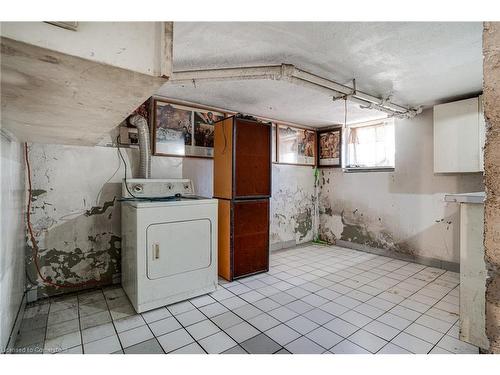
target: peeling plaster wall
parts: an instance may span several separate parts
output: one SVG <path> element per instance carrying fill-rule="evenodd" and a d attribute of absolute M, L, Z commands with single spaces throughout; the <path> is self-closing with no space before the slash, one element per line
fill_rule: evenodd
<path fill-rule="evenodd" d="M 270 202 L 270 248 L 275 249 L 311 241 L 314 237 L 315 218 L 314 211 L 315 198 L 314 177 L 314 171 L 312 167 L 272 164 L 272 196 Z M 212 197 L 213 193 L 213 163 L 211 159 L 185 158 L 182 162 L 182 176 L 193 180 L 197 195 Z"/>
<path fill-rule="evenodd" d="M 113 135 L 99 146 L 91 147 L 32 144 L 29 152 L 32 172 L 33 190 L 31 221 L 40 252 L 39 256 L 42 275 L 60 283 L 72 284 L 95 280 L 99 286 L 120 281 L 120 246 L 121 242 L 120 211 L 121 182 L 124 176 L 116 148 L 110 146 Z M 270 243 L 279 247 L 313 240 L 314 221 L 314 170 L 310 167 L 273 165 L 273 197 L 271 201 L 271 214 Z M 208 197 L 213 196 L 213 162 L 209 159 L 160 157 L 152 157 L 152 178 L 189 178 L 193 180 L 197 194 Z M 44 284 L 38 274 L 33 259 L 33 246 L 28 238 L 27 255 L 28 276 L 40 287 L 37 295 L 41 297 L 74 290 L 70 288 L 58 289 Z M 136 175 L 138 164 L 138 149 L 121 149 L 129 167 L 127 177 Z M 93 283 L 80 288 L 97 285 Z"/>
<path fill-rule="evenodd" d="M 395 130 L 396 144 L 396 164 L 394 172 L 367 172 L 345 173 L 338 169 L 322 169 L 320 176 L 320 190 L 319 197 L 320 219 L 319 235 L 321 239 L 331 242 L 342 240 L 412 256 L 430 258 L 455 263 L 459 263 L 459 208 L 457 204 L 444 202 L 444 194 L 483 191 L 482 174 L 433 174 L 433 125 L 432 108 L 411 120 L 396 120 Z"/>
<path fill-rule="evenodd" d="M 485 213 L 485 257 L 488 274 L 486 297 L 486 334 L 490 343 L 489 352 L 494 353 L 500 353 L 500 110 L 499 106 L 500 100 L 500 22 L 485 22 L 483 36 L 484 72 L 484 79 L 483 86 L 484 90 L 485 116 L 487 125 L 486 142 L 484 157 L 485 163 L 485 180 L 486 190 Z"/>
<path fill-rule="evenodd" d="M 274 164 L 272 170 L 272 196 L 270 204 L 271 211 L 270 226 L 270 238 L 271 248 L 280 248 L 289 244 L 298 244 L 314 240 L 315 217 L 314 210 L 316 199 L 314 176 L 314 170 L 312 167 L 285 165 Z"/>
<path fill-rule="evenodd" d="M 71 284 L 95 280 L 91 285 L 83 285 L 81 288 L 120 281 L 120 249 L 121 239 L 120 216 L 120 205 L 117 200 L 121 195 L 121 181 L 124 175 L 116 148 L 108 147 L 90 147 L 32 144 L 29 151 L 32 173 L 33 189 L 31 221 L 39 251 L 39 260 L 41 272 L 45 277 L 58 283 Z M 177 158 L 166 158 L 152 157 L 152 178 L 180 178 L 182 174 L 182 160 Z M 27 266 L 29 277 L 39 286 L 38 297 L 56 294 L 73 290 L 73 288 L 56 289 L 43 283 L 37 272 L 33 259 L 33 245 L 28 239 L 27 254 Z M 128 165 L 128 176 L 135 176 L 138 165 L 138 149 L 122 149 Z"/>
<path fill-rule="evenodd" d="M 0 175 L 1 189 L 0 212 L 0 226 L 1 230 L 0 243 L 0 353 L 4 352 L 18 312 L 23 300 L 25 277 L 24 248 L 24 216 L 26 211 L 24 206 L 25 192 L 25 174 L 23 160 L 22 145 L 14 139 L 0 130 L 1 145 L 0 146 L 1 154 Z"/>

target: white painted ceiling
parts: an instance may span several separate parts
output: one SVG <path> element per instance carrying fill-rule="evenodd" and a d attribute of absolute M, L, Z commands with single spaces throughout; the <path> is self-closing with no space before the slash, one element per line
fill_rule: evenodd
<path fill-rule="evenodd" d="M 482 85 L 482 24 L 469 22 L 441 23 L 357 23 L 330 22 L 326 23 L 291 22 L 285 23 L 233 23 L 201 22 L 191 23 L 175 22 L 174 27 L 174 71 L 197 69 L 263 65 L 286 63 L 342 83 L 348 83 L 355 77 L 358 89 L 383 98 L 392 93 L 394 103 L 412 106 L 422 105 L 427 106 L 480 92 Z M 334 102 L 325 93 L 279 81 L 251 80 L 232 82 L 201 82 L 185 85 L 165 84 L 157 94 L 164 96 L 315 127 L 344 122 L 344 103 L 340 101 Z M 350 104 L 347 112 L 348 122 L 356 122 L 381 117 L 380 113 Z"/>

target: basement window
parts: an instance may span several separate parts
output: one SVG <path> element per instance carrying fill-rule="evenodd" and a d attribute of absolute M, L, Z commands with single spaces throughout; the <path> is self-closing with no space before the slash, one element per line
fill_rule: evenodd
<path fill-rule="evenodd" d="M 394 119 L 383 119 L 363 123 L 348 125 L 346 129 L 345 165 L 343 169 L 347 172 L 364 171 L 393 171 L 395 164 L 395 140 Z"/>

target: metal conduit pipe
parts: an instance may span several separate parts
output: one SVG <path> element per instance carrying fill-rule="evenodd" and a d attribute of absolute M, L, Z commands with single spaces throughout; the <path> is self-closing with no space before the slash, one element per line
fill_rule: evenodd
<path fill-rule="evenodd" d="M 392 103 L 387 100 L 381 99 L 345 85 L 339 84 L 335 82 L 305 71 L 295 68 L 292 76 L 313 83 L 317 85 L 329 88 L 334 91 L 350 96 L 358 100 L 357 102 L 363 101 L 365 105 L 371 103 L 379 107 L 383 107 L 393 112 L 405 113 L 411 109 Z"/>
<path fill-rule="evenodd" d="M 140 157 L 139 170 L 139 174 L 138 178 L 142 178 L 149 179 L 151 176 L 151 158 L 150 145 L 149 130 L 148 126 L 147 121 L 143 116 L 136 114 L 129 118 L 129 123 L 134 126 L 138 129 L 138 138 Z"/>
<path fill-rule="evenodd" d="M 290 64 L 264 66 L 212 69 L 185 71 L 174 72 L 169 84 L 181 84 L 192 83 L 198 81 L 210 81 L 215 82 L 233 80 L 262 79 L 277 80 L 281 80 L 300 85 L 322 90 L 335 97 L 340 94 L 350 100 L 359 104 L 367 109 L 375 109 L 400 118 L 410 118 L 415 116 L 421 112 L 422 108 L 409 108 L 393 103 L 387 99 L 379 98 L 331 80 L 319 76 L 300 69 Z"/>
<path fill-rule="evenodd" d="M 250 67 L 234 68 L 230 68 L 210 69 L 200 70 L 182 71 L 174 72 L 170 81 L 171 83 L 178 84 L 189 83 L 193 81 L 209 81 L 216 82 L 228 80 L 259 79 L 280 79 L 282 65 L 273 65 L 271 66 Z"/>
<path fill-rule="evenodd" d="M 377 110 L 398 118 L 409 118 L 414 117 L 417 113 L 413 114 L 411 109 L 403 112 L 392 110 L 390 109 L 359 98 L 351 94 L 345 94 L 347 99 L 355 103 L 360 104 L 361 107 L 367 109 L 372 109 Z M 332 93 L 332 89 L 319 85 L 313 83 L 308 81 L 299 79 L 294 77 L 292 77 L 288 80 L 292 83 L 300 86 L 307 87 L 318 90 L 323 91 L 331 96 Z"/>

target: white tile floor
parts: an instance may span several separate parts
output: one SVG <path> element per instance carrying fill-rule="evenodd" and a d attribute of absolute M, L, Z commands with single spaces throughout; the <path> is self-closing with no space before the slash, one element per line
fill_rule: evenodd
<path fill-rule="evenodd" d="M 455 273 L 389 258 L 333 246 L 329 247 L 310 245 L 272 253 L 270 272 L 228 283 L 221 279 L 219 289 L 211 294 L 137 315 L 120 287 L 111 287 L 42 301 L 27 307 L 16 344 L 17 352 L 74 353 L 384 353 L 479 353 L 477 348 L 458 339 L 459 275 Z"/>

